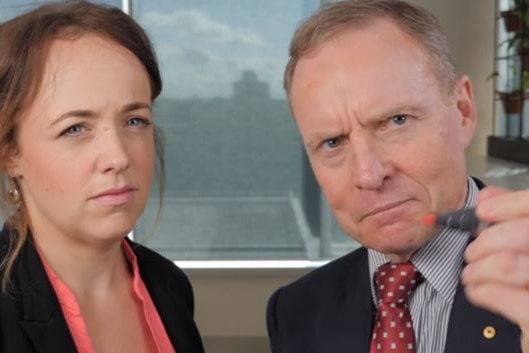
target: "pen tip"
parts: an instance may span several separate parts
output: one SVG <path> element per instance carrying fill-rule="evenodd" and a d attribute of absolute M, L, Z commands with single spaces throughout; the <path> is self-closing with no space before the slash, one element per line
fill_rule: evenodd
<path fill-rule="evenodd" d="M 436 216 L 433 214 L 429 214 L 423 217 L 423 223 L 427 225 L 432 225 L 434 224 L 436 220 Z"/>

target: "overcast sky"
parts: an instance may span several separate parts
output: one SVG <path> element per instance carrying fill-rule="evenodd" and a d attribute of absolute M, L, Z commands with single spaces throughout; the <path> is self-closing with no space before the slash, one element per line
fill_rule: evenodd
<path fill-rule="evenodd" d="M 273 98 L 285 97 L 281 85 L 283 69 L 286 63 L 288 46 L 292 33 L 303 17 L 309 14 L 318 7 L 318 0 L 176 0 L 142 1 L 135 9 L 135 14 L 153 38 L 161 60 L 167 96 L 178 97 L 205 97 L 230 96 L 232 91 L 232 83 L 240 78 L 242 70 L 252 70 L 256 72 L 259 79 L 269 82 Z"/>
<path fill-rule="evenodd" d="M 135 2 L 134 15 L 146 29 L 154 43 L 160 59 L 164 85 L 164 96 L 176 98 L 206 98 L 231 96 L 233 82 L 239 79 L 243 70 L 253 70 L 260 80 L 268 82 L 273 98 L 283 98 L 282 75 L 287 58 L 288 44 L 295 28 L 303 18 L 311 14 L 318 6 L 320 0 L 148 0 Z M 28 4 L 42 3 L 44 0 L 0 0 L 0 18 L 5 19 L 29 8 Z M 119 6 L 122 0 L 107 0 L 103 2 Z"/>

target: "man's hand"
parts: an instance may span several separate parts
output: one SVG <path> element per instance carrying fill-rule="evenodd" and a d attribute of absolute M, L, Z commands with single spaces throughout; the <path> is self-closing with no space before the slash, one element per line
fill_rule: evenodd
<path fill-rule="evenodd" d="M 477 217 L 489 224 L 467 248 L 465 254 L 465 259 L 468 264 L 464 269 L 462 275 L 462 281 L 468 299 L 476 305 L 501 315 L 519 326 L 522 331 L 522 349 L 523 353 L 529 353 L 529 190 L 511 192 L 496 188 L 486 188 L 479 193 L 476 209 Z"/>

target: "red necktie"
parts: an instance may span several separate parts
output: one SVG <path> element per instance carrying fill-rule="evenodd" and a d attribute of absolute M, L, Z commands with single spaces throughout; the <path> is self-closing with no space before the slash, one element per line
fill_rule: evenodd
<path fill-rule="evenodd" d="M 409 261 L 405 263 L 393 264 L 389 263 L 382 266 L 375 272 L 375 281 L 380 300 L 380 305 L 377 311 L 370 351 L 370 353 L 410 353 L 415 352 L 415 340 L 411 316 L 408 307 L 407 299 L 409 294 L 414 290 L 421 275 Z"/>

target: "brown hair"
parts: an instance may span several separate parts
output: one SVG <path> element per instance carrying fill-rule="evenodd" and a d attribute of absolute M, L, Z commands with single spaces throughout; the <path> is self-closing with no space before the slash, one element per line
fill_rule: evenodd
<path fill-rule="evenodd" d="M 0 177 L 4 179 L 0 186 L 0 209 L 7 220 L 7 227 L 10 231 L 10 247 L 0 266 L 3 271 L 2 290 L 6 291 L 14 262 L 28 237 L 28 218 L 24 207 L 23 196 L 20 207 L 13 206 L 8 199 L 9 177 L 6 170 L 6 162 L 9 157 L 20 152 L 17 145 L 17 125 L 24 110 L 31 104 L 31 100 L 40 87 L 47 54 L 47 49 L 52 41 L 58 39 L 75 39 L 87 33 L 99 35 L 129 50 L 139 59 L 148 73 L 151 89 L 151 97 L 153 101 L 161 93 L 162 85 L 157 59 L 149 39 L 145 32 L 133 19 L 118 8 L 104 5 L 98 5 L 82 0 L 48 3 L 26 13 L 0 24 L 0 159 L 2 163 L 0 169 Z M 155 129 L 156 168 L 158 173 L 159 213 L 163 199 L 165 165 L 163 151 L 163 139 L 159 129 Z"/>
<path fill-rule="evenodd" d="M 451 55 L 448 43 L 435 16 L 423 8 L 398 0 L 348 0 L 325 6 L 299 26 L 296 31 L 291 42 L 289 52 L 290 57 L 284 73 L 284 86 L 289 96 L 293 80 L 295 69 L 300 58 L 308 54 L 321 44 L 349 29 L 358 29 L 366 26 L 378 19 L 388 19 L 394 21 L 402 30 L 416 39 L 430 58 L 439 80 L 445 86 L 447 93 L 451 91 L 457 79 L 457 73 Z"/>

